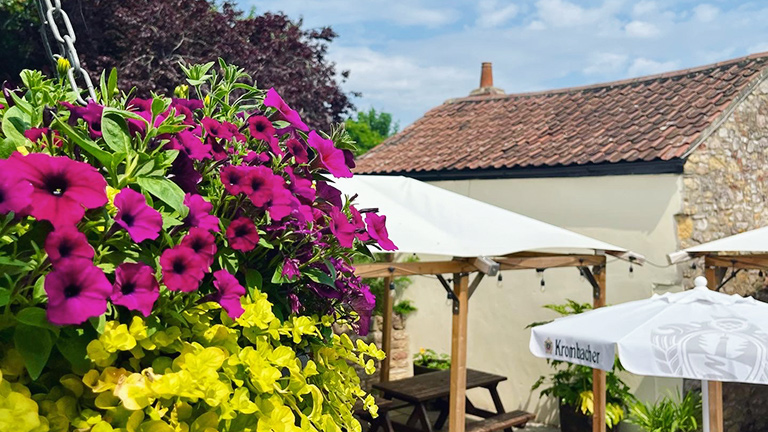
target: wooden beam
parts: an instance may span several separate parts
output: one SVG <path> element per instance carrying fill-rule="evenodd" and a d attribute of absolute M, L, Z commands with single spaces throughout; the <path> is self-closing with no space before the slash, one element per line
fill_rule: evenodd
<path fill-rule="evenodd" d="M 486 273 L 479 272 L 475 277 L 469 286 L 468 297 L 470 299 L 477 288 L 484 277 Z"/>
<path fill-rule="evenodd" d="M 392 348 L 391 350 L 392 341 L 394 292 L 390 287 L 394 282 L 393 270 L 384 280 L 383 326 L 382 331 L 382 349 L 387 356 L 382 361 L 380 367 L 380 382 L 389 382 Z M 391 265 L 394 258 L 394 254 L 387 254 L 388 264 Z"/>
<path fill-rule="evenodd" d="M 709 419 L 710 432 L 723 432 L 723 418 L 722 395 L 722 382 L 708 381 L 708 397 Z M 707 285 L 710 290 L 716 290 L 719 285 L 716 269 L 716 267 L 710 266 L 708 261 L 709 257 L 705 258 L 705 275 L 707 279 Z"/>
<path fill-rule="evenodd" d="M 380 263 L 360 264 L 355 266 L 355 274 L 360 277 L 371 278 L 393 276 L 406 276 L 472 272 L 477 271 L 474 265 L 470 262 L 462 260 L 459 261 L 410 262 L 396 263 Z M 390 268 L 395 270 L 390 274 Z"/>
<path fill-rule="evenodd" d="M 705 260 L 705 265 L 710 266 L 743 269 L 768 269 L 768 254 L 754 254 L 750 255 L 706 255 Z"/>
<path fill-rule="evenodd" d="M 606 424 L 605 420 L 606 410 L 606 372 L 600 369 L 593 369 L 593 432 L 606 432 Z M 594 309 L 606 306 L 606 278 L 605 257 L 602 257 L 603 261 L 600 265 L 596 265 L 593 269 L 592 273 L 597 283 L 599 290 L 598 295 L 594 296 L 593 305 Z"/>
<path fill-rule="evenodd" d="M 605 256 L 597 255 L 551 255 L 547 256 L 510 256 L 493 259 L 500 264 L 501 270 L 517 270 L 547 268 L 566 267 L 576 267 L 583 266 L 598 265 L 605 262 Z"/>
<path fill-rule="evenodd" d="M 454 309 L 452 324 L 452 339 L 450 381 L 449 422 L 449 432 L 465 432 L 466 396 L 466 375 L 468 304 L 468 275 L 456 272 L 453 276 L 454 286 L 454 293 L 458 300 L 458 307 Z"/>

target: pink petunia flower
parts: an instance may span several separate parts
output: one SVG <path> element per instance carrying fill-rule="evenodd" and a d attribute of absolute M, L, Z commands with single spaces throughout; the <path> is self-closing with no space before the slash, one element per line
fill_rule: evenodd
<path fill-rule="evenodd" d="M 272 152 L 276 155 L 282 155 L 283 153 L 279 146 L 279 141 L 275 135 L 276 131 L 271 122 L 265 116 L 252 116 L 248 118 L 247 122 L 250 133 L 253 138 L 264 141 L 268 143 Z"/>
<path fill-rule="evenodd" d="M 201 195 L 187 193 L 185 196 L 184 203 L 189 209 L 189 214 L 185 220 L 188 225 L 192 227 L 196 227 L 217 232 L 220 230 L 219 225 L 219 219 L 215 216 L 210 214 L 213 208 L 212 204 L 204 199 Z"/>
<path fill-rule="evenodd" d="M 192 159 L 188 157 L 185 152 L 179 152 L 172 164 L 169 178 L 175 183 L 184 191 L 188 193 L 196 193 L 198 183 L 202 180 L 202 176 L 195 168 Z"/>
<path fill-rule="evenodd" d="M 24 136 L 32 142 L 36 143 L 46 137 L 52 131 L 48 128 L 44 127 L 42 128 L 31 128 L 24 131 Z M 56 147 L 61 147 L 63 143 L 58 132 L 54 130 L 52 136 L 53 142 Z M 41 146 L 45 147 L 44 142 Z"/>
<path fill-rule="evenodd" d="M 213 263 L 215 254 L 217 249 L 215 242 L 214 236 L 207 230 L 199 228 L 191 228 L 186 236 L 182 240 L 181 245 L 191 249 L 203 260 L 205 269 L 207 271 Z"/>
<path fill-rule="evenodd" d="M 345 161 L 344 153 L 335 147 L 333 141 L 328 139 L 324 139 L 313 130 L 308 136 L 308 145 L 314 149 L 317 154 L 317 158 L 316 162 L 337 178 L 345 178 L 352 177 L 352 173 L 347 165 Z"/>
<path fill-rule="evenodd" d="M 114 221 L 126 230 L 134 241 L 138 243 L 144 240 L 149 239 L 153 240 L 157 238 L 162 227 L 163 221 L 160 213 L 146 203 L 146 198 L 140 193 L 128 188 L 125 188 L 115 196 L 114 203 L 118 211 Z"/>
<path fill-rule="evenodd" d="M 355 226 L 350 222 L 345 214 L 337 208 L 333 207 L 330 213 L 331 218 L 330 225 L 331 231 L 337 238 L 341 247 L 351 248 L 353 247 L 353 243 L 355 236 Z"/>
<path fill-rule="evenodd" d="M 197 136 L 188 130 L 184 130 L 171 137 L 166 147 L 172 149 L 177 149 L 186 153 L 189 158 L 200 161 L 206 159 L 210 159 L 212 150 L 210 144 L 204 142 Z"/>
<path fill-rule="evenodd" d="M 222 183 L 227 191 L 231 194 L 234 195 L 251 190 L 249 183 L 249 167 L 245 166 L 239 166 L 229 165 L 221 169 L 220 175 Z"/>
<path fill-rule="evenodd" d="M 30 197 L 30 214 L 40 220 L 48 220 L 56 227 L 64 225 L 74 225 L 83 218 L 86 209 L 101 207 L 107 203 L 105 178 L 89 164 L 78 162 L 64 156 L 54 157 L 41 153 L 34 153 L 24 156 L 17 152 L 3 165 L 20 180 L 28 181 L 33 187 Z"/>
<path fill-rule="evenodd" d="M 253 151 L 249 151 L 244 157 L 243 160 L 246 164 L 251 165 L 255 165 L 264 164 L 268 163 L 271 159 L 269 153 L 265 151 L 266 152 L 257 153 Z"/>
<path fill-rule="evenodd" d="M 238 250 L 243 252 L 247 252 L 255 248 L 259 241 L 259 237 L 257 229 L 253 221 L 246 217 L 241 217 L 232 221 L 227 229 L 226 234 L 229 244 L 232 249 Z"/>
<path fill-rule="evenodd" d="M 273 188 L 278 178 L 270 168 L 260 165 L 261 166 L 248 167 L 248 176 L 244 190 L 253 204 L 258 207 L 262 207 L 272 199 Z"/>
<path fill-rule="evenodd" d="M 289 280 L 293 280 L 301 276 L 301 273 L 299 269 L 299 261 L 294 258 L 285 258 L 283 264 L 281 274 Z"/>
<path fill-rule="evenodd" d="M 370 237 L 366 230 L 366 226 L 360 213 L 353 205 L 349 205 L 349 209 L 352 216 L 352 222 L 355 228 L 355 234 L 358 239 L 364 242 L 369 240 Z"/>
<path fill-rule="evenodd" d="M 305 132 L 309 131 L 309 129 L 305 123 L 301 119 L 298 113 L 294 110 L 290 108 L 276 91 L 274 88 L 270 88 L 264 100 L 264 106 L 274 108 L 281 114 L 282 118 L 290 123 L 294 127 Z"/>
<path fill-rule="evenodd" d="M 284 142 L 289 154 L 293 155 L 295 159 L 297 164 L 305 164 L 309 162 L 308 152 L 305 144 L 295 138 L 291 138 Z"/>
<path fill-rule="evenodd" d="M 48 296 L 47 316 L 50 322 L 57 325 L 80 324 L 89 318 L 99 316 L 105 313 L 107 308 L 107 299 L 112 291 L 112 287 L 101 269 L 93 265 L 92 261 L 80 259 L 66 259 L 59 261 L 45 279 L 44 288 Z"/>
<path fill-rule="evenodd" d="M 270 198 L 265 204 L 267 211 L 272 219 L 277 221 L 281 220 L 292 213 L 300 204 L 298 200 L 284 185 L 284 182 L 282 178 L 278 177 L 280 180 L 273 185 Z"/>
<path fill-rule="evenodd" d="M 77 106 L 67 102 L 61 102 L 61 105 L 65 106 L 70 112 L 70 117 L 69 122 L 74 125 L 78 119 L 83 119 L 89 129 L 89 134 L 93 140 L 102 136 L 101 127 L 101 123 L 104 106 L 97 103 L 90 99 L 85 107 Z"/>
<path fill-rule="evenodd" d="M 20 180 L 7 168 L 7 164 L 5 160 L 0 160 L 0 214 L 5 214 L 12 211 L 16 214 L 26 211 L 31 201 L 31 196 L 33 189 L 32 185 L 27 180 Z"/>
<path fill-rule="evenodd" d="M 76 258 L 88 261 L 92 261 L 95 252 L 93 248 L 88 242 L 87 237 L 73 226 L 62 226 L 49 233 L 45 242 L 44 248 L 49 257 L 49 260 L 55 265 L 62 260 Z"/>
<path fill-rule="evenodd" d="M 214 286 L 218 291 L 215 297 L 230 317 L 230 318 L 235 319 L 241 316 L 245 312 L 239 299 L 246 294 L 246 290 L 232 274 L 225 270 L 219 270 L 214 273 Z"/>
<path fill-rule="evenodd" d="M 358 327 L 358 333 L 362 336 L 367 335 L 369 331 L 372 312 L 375 307 L 375 298 L 367 285 L 361 285 L 359 295 L 354 298 L 351 302 L 352 308 L 358 313 L 359 319 L 357 323 Z"/>
<path fill-rule="evenodd" d="M 154 275 L 154 270 L 148 265 L 141 263 L 123 263 L 118 266 L 115 271 L 116 280 L 112 288 L 112 292 L 110 299 L 113 304 L 123 306 L 129 309 L 138 311 L 146 317 L 150 315 L 154 305 L 159 296 L 159 285 Z"/>
<path fill-rule="evenodd" d="M 233 132 L 231 128 L 224 124 L 216 120 L 209 117 L 205 117 L 200 121 L 203 127 L 209 136 L 226 140 L 229 140 L 233 138 Z"/>
<path fill-rule="evenodd" d="M 373 239 L 377 241 L 379 245 L 382 249 L 391 251 L 398 250 L 394 243 L 390 239 L 385 225 L 386 223 L 386 216 L 380 216 L 373 213 L 368 213 L 366 216 L 367 231 Z"/>
<path fill-rule="evenodd" d="M 191 248 L 184 246 L 178 246 L 165 250 L 160 257 L 160 261 L 163 277 L 163 281 L 169 290 L 176 291 L 191 292 L 197 290 L 200 282 L 204 276 L 205 264 L 200 256 L 195 253 Z"/>
<path fill-rule="evenodd" d="M 339 208 L 341 208 L 343 205 L 341 198 L 341 192 L 337 189 L 324 181 L 317 181 L 316 184 L 317 197 L 327 202 L 333 206 Z"/>

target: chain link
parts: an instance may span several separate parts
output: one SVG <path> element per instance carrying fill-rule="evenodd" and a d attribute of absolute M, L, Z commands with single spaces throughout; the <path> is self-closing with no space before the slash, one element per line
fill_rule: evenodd
<path fill-rule="evenodd" d="M 71 87 L 77 96 L 77 101 L 84 105 L 88 103 L 82 97 L 77 81 L 79 77 L 85 85 L 89 99 L 96 100 L 96 94 L 90 76 L 81 66 L 75 46 L 76 36 L 68 15 L 61 7 L 61 0 L 36 0 L 41 21 L 41 34 L 46 52 L 60 78 L 64 78 L 58 66 L 58 59 L 67 59 L 69 65 L 65 73 Z M 53 54 L 47 30 L 49 29 L 59 48 L 59 54 Z M 57 16 L 63 27 L 63 33 L 56 21 Z"/>

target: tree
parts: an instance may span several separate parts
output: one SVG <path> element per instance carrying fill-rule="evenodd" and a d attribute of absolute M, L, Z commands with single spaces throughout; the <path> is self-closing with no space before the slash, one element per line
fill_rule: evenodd
<path fill-rule="evenodd" d="M 373 107 L 368 111 L 357 112 L 357 120 L 350 119 L 346 120 L 345 127 L 351 138 L 357 142 L 357 155 L 363 154 L 394 134 L 398 132 L 398 124 L 393 122 L 391 114 L 384 112 L 377 112 Z"/>
<path fill-rule="evenodd" d="M 63 0 L 62 4 L 70 17 L 77 36 L 76 46 L 82 63 L 94 78 L 102 71 L 117 67 L 121 72 L 120 81 L 126 89 L 137 86 L 139 96 L 148 96 L 151 91 L 171 94 L 177 83 L 184 80 L 177 63 L 202 63 L 222 58 L 245 69 L 261 88 L 274 87 L 299 110 L 303 118 L 312 126 L 325 128 L 341 120 L 354 108 L 348 96 L 339 86 L 348 76 L 348 70 L 337 73 L 335 64 L 326 58 L 328 45 L 337 35 L 331 28 L 303 29 L 301 20 L 293 21 L 283 13 L 250 14 L 246 16 L 230 2 L 219 4 L 206 0 Z M 0 5 L 0 46 L 3 50 L 4 61 L 0 63 L 0 80 L 18 81 L 18 74 L 22 68 L 50 69 L 44 54 L 34 0 L 1 0 Z"/>

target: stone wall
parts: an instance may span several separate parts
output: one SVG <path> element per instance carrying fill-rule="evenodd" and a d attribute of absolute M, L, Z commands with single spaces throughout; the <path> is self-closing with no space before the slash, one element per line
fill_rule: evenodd
<path fill-rule="evenodd" d="M 681 249 L 768 225 L 768 80 L 764 80 L 737 105 L 735 109 L 727 118 L 689 157 L 684 168 L 682 197 L 683 201 L 682 211 L 675 216 Z M 764 415 L 768 407 L 768 386 L 753 386 L 742 384 L 725 384 L 724 389 L 724 416 L 726 432 L 754 432 L 768 430 L 768 419 Z M 754 296 L 760 299 L 767 299 L 765 275 L 756 271 L 742 272 L 723 287 L 723 292 Z M 689 264 L 683 265 L 684 287 L 691 288 L 693 277 L 703 274 L 703 262 L 697 262 L 694 267 Z"/>

